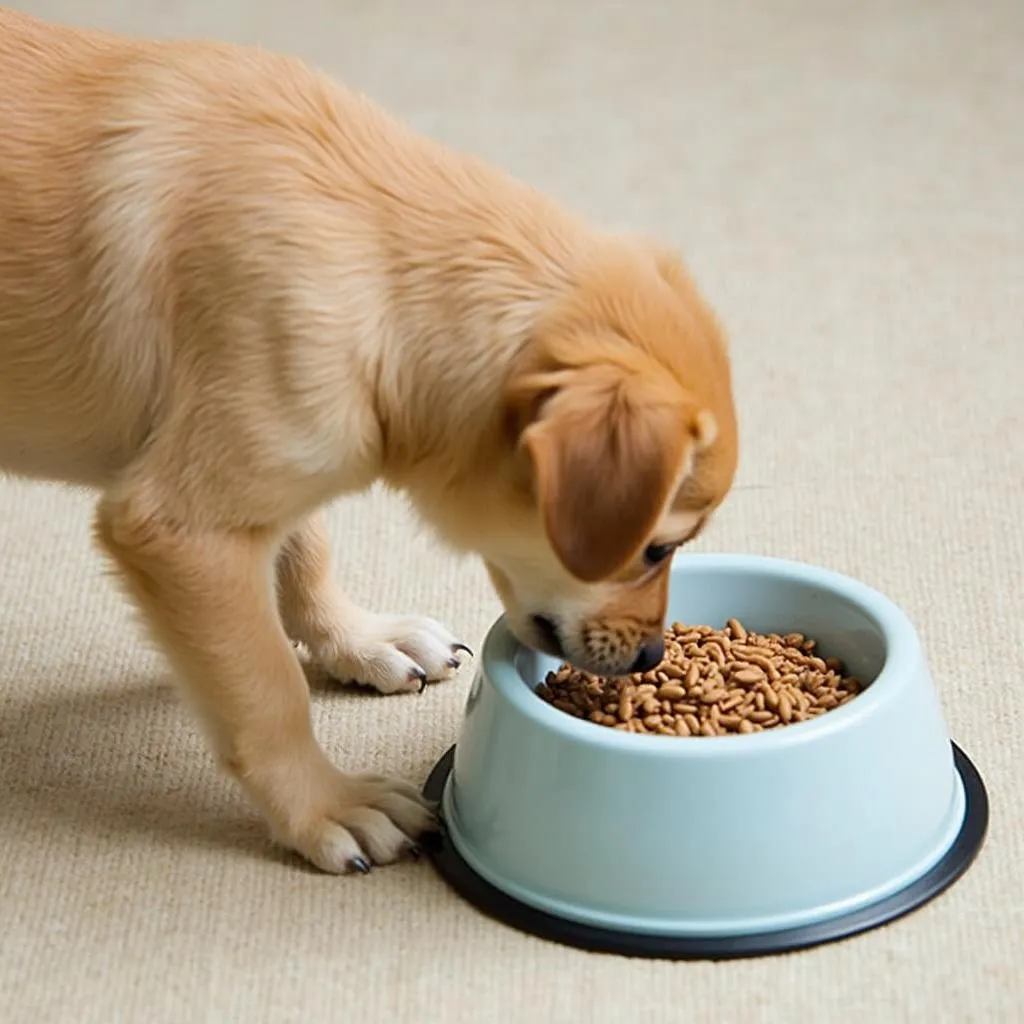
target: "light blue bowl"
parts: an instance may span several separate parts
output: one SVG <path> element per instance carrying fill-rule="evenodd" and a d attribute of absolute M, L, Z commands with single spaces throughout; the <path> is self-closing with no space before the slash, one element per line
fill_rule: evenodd
<path fill-rule="evenodd" d="M 734 616 L 756 632 L 800 632 L 817 639 L 823 653 L 840 657 L 869 686 L 851 703 L 809 721 L 751 735 L 681 738 L 624 733 L 574 718 L 544 703 L 532 690 L 557 662 L 520 647 L 500 620 L 491 628 L 469 696 L 453 769 L 443 789 L 442 811 L 448 838 L 471 872 L 517 903 L 581 925 L 651 936 L 738 936 L 801 928 L 873 905 L 924 877 L 950 849 L 965 820 L 965 792 L 919 636 L 903 612 L 883 595 L 847 577 L 807 565 L 756 556 L 678 556 L 672 569 L 668 620 L 721 627 Z"/>

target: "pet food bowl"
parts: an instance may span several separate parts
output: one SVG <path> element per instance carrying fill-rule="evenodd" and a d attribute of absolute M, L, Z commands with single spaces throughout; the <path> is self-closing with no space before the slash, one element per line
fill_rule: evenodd
<path fill-rule="evenodd" d="M 479 909 L 522 930 L 585 948 L 632 955 L 718 958 L 791 950 L 850 935 L 895 919 L 940 893 L 966 870 L 983 842 L 989 812 L 984 786 L 971 762 L 950 740 L 922 647 L 911 622 L 889 599 L 851 578 L 800 563 L 749 556 L 678 556 L 672 569 L 668 620 L 721 627 L 733 616 L 754 632 L 803 633 L 818 640 L 818 652 L 839 657 L 868 686 L 850 703 L 805 722 L 747 735 L 685 738 L 627 733 L 577 719 L 547 704 L 532 691 L 557 661 L 521 647 L 499 619 L 485 641 L 458 742 L 438 763 L 426 785 L 427 795 L 440 801 L 442 829 L 431 855 L 444 878 Z"/>

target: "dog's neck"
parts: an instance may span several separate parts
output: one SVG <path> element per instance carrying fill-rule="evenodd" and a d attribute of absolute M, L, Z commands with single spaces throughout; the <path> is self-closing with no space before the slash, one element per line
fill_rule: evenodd
<path fill-rule="evenodd" d="M 385 225 L 393 261 L 397 252 L 397 271 L 392 270 L 392 319 L 388 326 L 387 351 L 379 366 L 376 400 L 385 440 L 383 479 L 408 493 L 419 504 L 431 504 L 434 493 L 465 487 L 482 487 L 495 446 L 508 445 L 501 394 L 509 371 L 548 305 L 571 287 L 580 255 L 590 236 L 588 231 L 542 196 L 496 172 L 468 160 L 456 166 L 462 177 L 418 189 L 433 198 L 429 208 L 399 193 L 390 203 L 391 220 Z"/>

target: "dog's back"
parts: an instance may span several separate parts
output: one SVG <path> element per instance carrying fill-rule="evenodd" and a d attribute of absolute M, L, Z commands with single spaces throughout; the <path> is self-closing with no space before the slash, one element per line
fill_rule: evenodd
<path fill-rule="evenodd" d="M 0 468 L 27 475 L 91 482 L 115 468 L 142 439 L 157 366 L 153 338 L 116 333 L 116 346 L 96 343 L 106 317 L 119 315 L 112 306 L 121 301 L 112 291 L 104 308 L 98 283 L 117 263 L 117 285 L 126 292 L 139 284 L 126 277 L 145 266 L 146 227 L 140 223 L 130 237 L 100 239 L 106 203 L 94 179 L 103 107 L 109 102 L 106 84 L 132 56 L 132 45 L 95 33 L 79 33 L 42 23 L 5 9 L 0 12 L 0 210 Z M 109 246 L 137 251 L 114 252 Z"/>
<path fill-rule="evenodd" d="M 336 96 L 318 73 L 289 58 L 217 44 L 144 42 L 50 25 L 9 10 L 0 10 L 0 363 L 0 472 L 102 485 L 128 464 L 152 430 L 168 397 L 184 343 L 201 337 L 208 380 L 218 376 L 216 347 L 286 315 L 254 308 L 254 299 L 273 304 L 300 290 L 289 275 L 328 275 L 331 261 L 319 252 L 317 190 L 316 135 Z M 320 279 L 302 282 L 311 296 L 324 286 Z M 250 366 L 249 381 L 260 388 L 260 367 Z M 251 408 L 266 404 L 267 396 L 252 396 Z M 332 185 L 344 184 L 332 166 Z"/>

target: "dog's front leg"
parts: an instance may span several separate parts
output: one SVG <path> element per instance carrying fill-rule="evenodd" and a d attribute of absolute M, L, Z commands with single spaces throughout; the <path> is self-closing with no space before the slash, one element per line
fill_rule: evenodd
<path fill-rule="evenodd" d="M 128 499 L 100 503 L 96 530 L 99 541 L 117 563 L 129 591 L 180 674 L 211 735 L 218 756 L 266 816 L 276 838 L 328 872 L 367 871 L 371 863 L 385 864 L 415 850 L 414 838 L 431 826 L 432 815 L 412 785 L 387 777 L 344 774 L 334 767 L 317 743 L 311 725 L 307 683 L 275 608 L 274 579 L 275 538 L 259 531 L 193 532 Z"/>
<path fill-rule="evenodd" d="M 459 652 L 470 650 L 433 619 L 417 616 L 399 616 L 374 613 L 354 605 L 334 583 L 331 573 L 328 541 L 322 515 L 311 516 L 292 532 L 281 548 L 277 561 L 278 591 L 282 618 L 289 636 L 306 644 L 314 658 L 335 678 L 371 686 L 383 693 L 421 691 L 426 682 L 449 678 L 459 667 Z"/>

